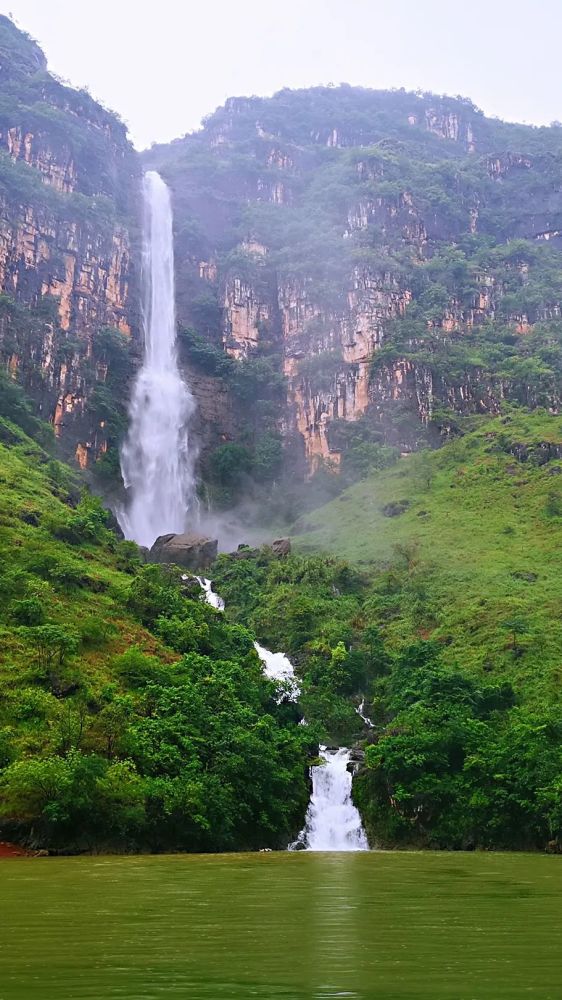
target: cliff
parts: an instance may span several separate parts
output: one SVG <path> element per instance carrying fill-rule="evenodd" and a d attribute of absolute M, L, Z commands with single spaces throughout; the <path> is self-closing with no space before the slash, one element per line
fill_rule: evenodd
<path fill-rule="evenodd" d="M 294 460 L 312 470 L 322 463 L 339 464 L 348 452 L 366 444 L 390 444 L 405 451 L 452 434 L 458 415 L 497 412 L 503 398 L 556 411 L 560 400 L 560 347 L 562 195 L 562 129 L 512 125 L 488 119 L 468 101 L 400 91 L 382 92 L 345 87 L 280 92 L 270 99 L 233 99 L 206 120 L 201 131 L 146 154 L 172 187 L 175 207 L 178 297 L 181 322 L 236 361 L 256 364 L 266 358 L 269 383 L 272 369 L 284 377 L 284 399 L 260 428 L 282 434 Z M 269 399 L 267 384 L 257 398 Z"/>
<path fill-rule="evenodd" d="M 279 92 L 272 98 L 232 98 L 205 121 L 200 131 L 143 154 L 145 165 L 158 169 L 172 188 L 175 218 L 177 298 L 182 364 L 197 401 L 203 476 L 228 504 L 249 478 L 272 484 L 284 467 L 296 481 L 319 469 L 384 461 L 384 447 L 407 452 L 455 434 L 459 417 L 497 413 L 504 399 L 557 412 L 560 403 L 562 268 L 562 129 L 511 125 L 486 118 L 470 101 L 402 91 L 378 91 L 343 86 Z M 64 451 L 84 466 L 110 450 L 100 468 L 118 472 L 117 446 L 125 428 L 128 387 L 137 359 L 137 178 L 140 167 L 117 117 L 49 74 L 40 48 L 4 17 L 0 26 L 0 360 L 32 397 L 40 414 L 53 423 Z"/>
<path fill-rule="evenodd" d="M 82 467 L 116 443 L 123 422 L 122 401 L 110 398 L 113 367 L 117 367 L 121 378 L 130 351 L 125 341 L 135 324 L 134 281 L 132 242 L 136 209 L 133 194 L 139 168 L 122 123 L 85 93 L 70 89 L 47 72 L 45 57 L 37 45 L 4 17 L 0 18 L 0 77 L 3 85 L 0 106 L 0 360 L 17 377 L 35 403 L 39 414 L 53 424 L 65 454 L 74 455 Z"/>

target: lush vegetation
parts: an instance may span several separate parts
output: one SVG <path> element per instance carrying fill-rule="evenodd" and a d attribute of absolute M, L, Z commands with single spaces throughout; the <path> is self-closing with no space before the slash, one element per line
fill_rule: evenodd
<path fill-rule="evenodd" d="M 562 131 L 493 123 L 465 100 L 341 86 L 231 102 L 208 119 L 202 131 L 147 155 L 172 186 L 174 196 L 180 360 L 189 372 L 221 382 L 232 410 L 232 432 L 202 455 L 205 496 L 219 509 L 250 499 L 271 521 L 295 521 L 295 555 L 278 560 L 268 548 L 219 558 L 212 576 L 228 607 L 223 616 L 201 601 L 200 590 L 176 569 L 143 564 L 137 547 L 116 537 L 105 509 L 55 456 L 50 430 L 38 418 L 51 413 L 59 375 L 71 371 L 85 391 L 87 423 L 102 430 L 108 449 L 98 468 L 108 489 L 118 475 L 118 448 L 126 427 L 126 398 L 135 358 L 119 331 L 103 327 L 84 339 L 60 326 L 56 300 L 18 282 L 0 298 L 0 564 L 0 835 L 56 850 L 221 850 L 284 846 L 302 824 L 308 793 L 307 768 L 320 740 L 363 744 L 366 756 L 354 792 L 373 843 L 454 848 L 542 848 L 562 842 L 560 654 L 562 592 L 557 562 L 562 522 L 561 330 Z M 115 224 L 129 212 L 134 165 L 121 123 L 84 93 L 72 91 L 47 73 L 42 52 L 6 19 L 0 17 L 0 131 L 33 132 L 37 165 L 55 149 L 75 170 L 76 191 L 66 194 L 45 183 L 39 168 L 0 153 L 0 195 L 10 217 L 28 205 L 50 226 L 76 225 L 81 249 L 109 258 Z M 308 398 L 313 423 L 325 417 L 327 400 L 343 401 L 325 433 L 339 469 L 327 459 L 306 484 L 302 438 L 288 434 L 296 387 Z M 262 672 L 253 639 L 290 654 L 300 679 L 300 705 L 281 700 Z M 224 318 L 225 288 L 240 294 L 256 324 L 256 345 L 237 361 L 224 348 L 240 350 Z M 360 363 L 368 373 L 366 409 L 349 422 L 341 390 L 357 378 Z M 51 258 L 52 277 L 66 274 L 62 249 Z M 35 402 L 32 408 L 8 373 L 15 369 Z M 362 700 L 374 725 L 367 730 L 355 709 Z M 360 337 L 378 347 L 358 360 Z"/>
<path fill-rule="evenodd" d="M 182 582 L 180 571 L 142 564 L 135 544 L 118 540 L 108 526 L 108 516 L 98 500 L 80 492 L 70 470 L 31 440 L 23 430 L 37 431 L 36 422 L 17 387 L 5 385 L 1 394 L 0 443 L 1 658 L 0 663 L 0 834 L 52 849 L 220 850 L 284 845 L 301 825 L 308 796 L 306 762 L 314 737 L 298 724 L 300 716 L 293 706 L 277 705 L 275 686 L 264 678 L 250 630 L 230 623 L 201 600 L 199 587 Z"/>
<path fill-rule="evenodd" d="M 562 604 L 558 554 L 562 532 L 562 499 L 558 479 L 562 472 L 562 425 L 559 418 L 507 408 L 502 417 L 483 421 L 438 451 L 415 454 L 345 491 L 332 503 L 309 514 L 297 528 L 297 555 L 278 563 L 265 553 L 238 559 L 220 558 L 215 571 L 216 584 L 227 600 L 227 615 L 247 620 L 269 646 L 290 651 L 300 677 L 304 713 L 320 728 L 322 739 L 344 743 L 362 736 L 367 745 L 365 766 L 355 782 L 355 795 L 373 843 L 458 848 L 545 847 L 562 837 L 562 790 L 560 784 L 562 717 L 560 662 L 562 631 L 558 610 Z M 375 728 L 366 732 L 354 709 L 363 698 Z M 312 551 L 333 551 L 329 559 Z"/>

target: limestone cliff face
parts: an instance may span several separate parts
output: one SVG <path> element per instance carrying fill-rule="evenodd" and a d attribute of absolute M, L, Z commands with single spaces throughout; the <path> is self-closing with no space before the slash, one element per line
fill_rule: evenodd
<path fill-rule="evenodd" d="M 405 451 L 447 430 L 457 414 L 495 412 L 505 398 L 556 409 L 560 404 L 560 386 L 551 363 L 562 309 L 562 129 L 533 130 L 486 119 L 470 102 L 402 92 L 379 92 L 342 87 L 280 92 L 271 99 L 233 99 L 211 116 L 200 133 L 151 152 L 148 162 L 162 172 L 173 188 L 177 230 L 178 290 L 181 320 L 236 362 L 274 360 L 285 379 L 285 399 L 275 421 L 287 442 L 296 442 L 310 472 L 323 460 L 337 466 L 342 456 L 341 422 L 361 427 L 362 440 L 384 440 Z"/>
<path fill-rule="evenodd" d="M 36 402 L 40 416 L 52 423 L 66 453 L 75 455 L 82 467 L 106 449 L 108 437 L 105 417 L 91 405 L 95 389 L 106 382 L 111 360 L 96 343 L 101 331 L 110 326 L 129 339 L 135 324 L 133 254 L 130 230 L 135 211 L 134 192 L 138 168 L 123 126 L 89 97 L 58 84 L 29 53 L 30 67 L 41 71 L 30 75 L 11 56 L 14 27 L 6 18 L 0 19 L 0 70 L 6 78 L 7 101 L 0 114 L 0 358 Z M 21 99 L 31 91 L 33 101 Z M 25 36 L 17 35 L 20 47 Z"/>

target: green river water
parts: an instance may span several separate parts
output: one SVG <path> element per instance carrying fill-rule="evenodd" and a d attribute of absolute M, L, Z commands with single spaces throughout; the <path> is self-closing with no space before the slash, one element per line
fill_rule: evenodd
<path fill-rule="evenodd" d="M 0 1000 L 81 1000 L 182 998 L 186 1000 L 323 1000 L 334 997 L 361 1000 L 412 998 L 470 1000 L 534 997 L 549 1000 L 562 999 L 562 858 L 528 855 L 478 854 L 360 853 L 343 854 L 285 853 L 248 855 L 10 859 L 0 862 Z"/>

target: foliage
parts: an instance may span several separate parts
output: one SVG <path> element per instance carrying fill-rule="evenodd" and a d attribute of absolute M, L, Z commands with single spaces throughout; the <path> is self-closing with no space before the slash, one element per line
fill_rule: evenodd
<path fill-rule="evenodd" d="M 231 623 L 187 589 L 178 568 L 141 564 L 136 545 L 118 541 L 107 526 L 107 514 L 98 500 L 87 493 L 67 504 L 72 478 L 61 463 L 46 462 L 43 452 L 15 424 L 0 423 L 0 450 L 0 575 L 2 650 L 0 661 L 0 832 L 8 837 L 13 830 L 38 846 L 64 850 L 221 850 L 284 846 L 301 827 L 308 798 L 306 763 L 314 748 L 312 735 L 299 725 L 299 711 L 277 704 L 275 687 L 264 677 L 249 629 Z"/>
<path fill-rule="evenodd" d="M 366 752 L 367 768 L 356 785 L 356 799 L 362 806 L 374 839 L 385 842 L 453 848 L 539 848 L 562 835 L 561 789 L 560 784 L 562 717 L 559 708 L 543 706 L 541 710 L 514 706 L 514 695 L 509 683 L 483 684 L 459 672 L 442 667 L 436 645 L 420 643 L 401 654 L 388 678 L 379 685 L 378 700 L 389 718 L 376 741 Z"/>

